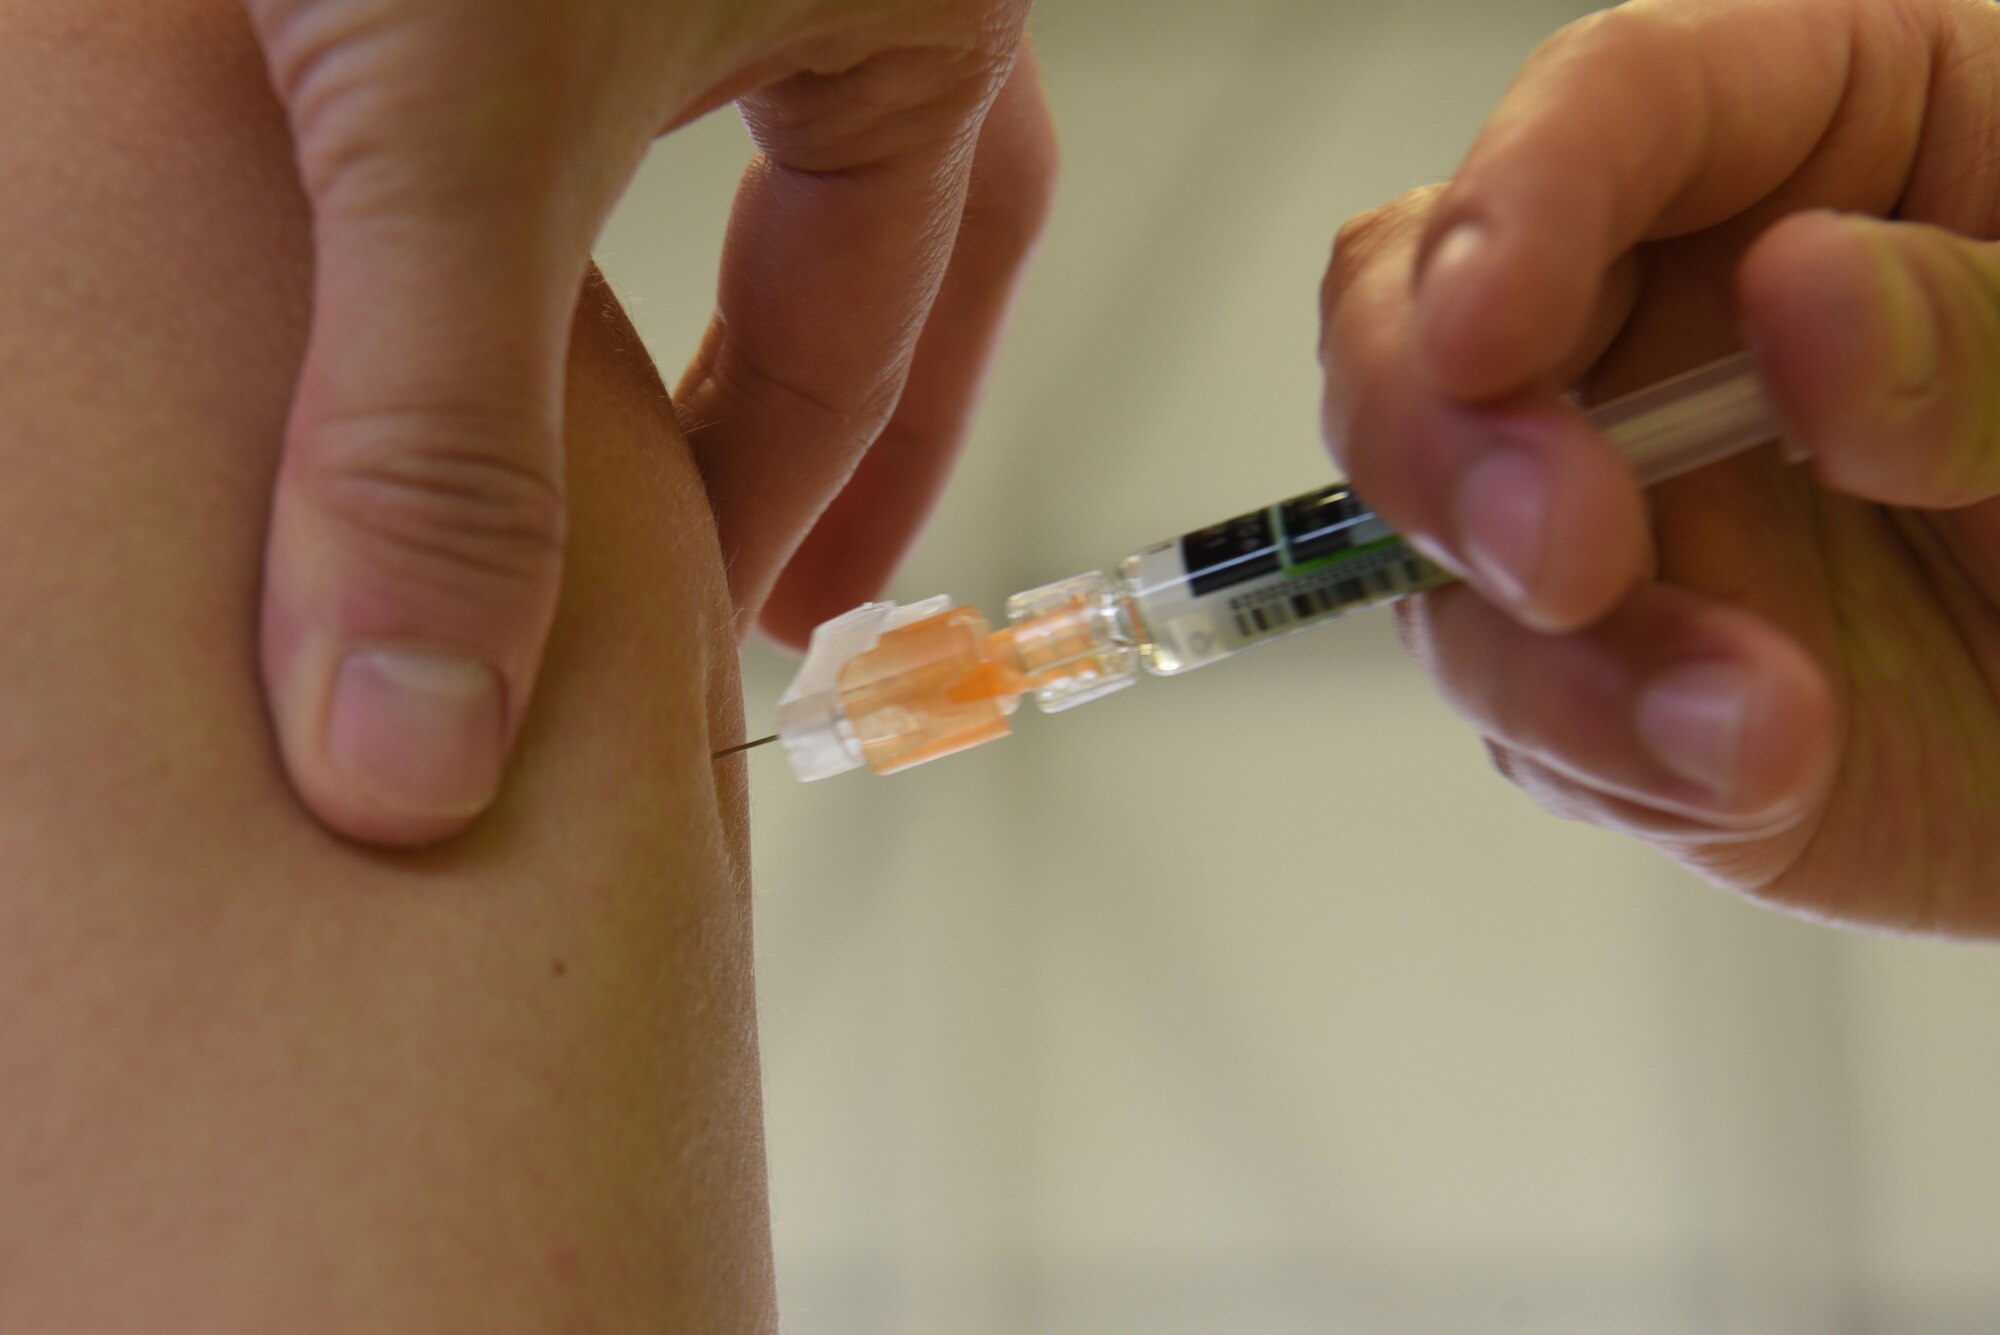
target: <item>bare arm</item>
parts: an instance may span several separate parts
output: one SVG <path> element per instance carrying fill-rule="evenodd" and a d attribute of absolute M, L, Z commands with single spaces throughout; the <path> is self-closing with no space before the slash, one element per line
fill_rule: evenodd
<path fill-rule="evenodd" d="M 752 1330 L 773 1322 L 754 1035 L 740 767 L 710 767 L 709 748 L 735 738 L 734 635 L 708 505 L 652 369 L 603 290 L 587 292 L 570 358 L 568 573 L 538 702 L 501 803 L 463 839 L 418 857 L 371 854 L 331 837 L 303 814 L 280 776 L 255 672 L 256 581 L 271 473 L 305 328 L 310 251 L 280 123 L 235 6 L 197 1 L 0 3 L 0 252 L 0 1203 L 0 1328 L 11 1332 Z"/>

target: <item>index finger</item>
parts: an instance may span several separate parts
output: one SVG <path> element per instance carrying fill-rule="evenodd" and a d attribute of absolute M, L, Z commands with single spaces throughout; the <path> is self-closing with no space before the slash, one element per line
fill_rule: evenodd
<path fill-rule="evenodd" d="M 1908 15 L 1918 7 L 1870 0 L 1640 0 L 1575 22 L 1532 55 L 1478 138 L 1429 221 L 1415 270 L 1419 346 L 1436 383 L 1451 397 L 1475 401 L 1501 396 L 1547 377 L 1565 362 L 1592 315 L 1605 273 L 1635 244 L 1712 227 L 1770 197 L 1837 140 L 1841 163 L 1875 165 L 1921 116 L 1929 40 Z M 1816 200 L 1863 208 L 1857 200 Z"/>
<path fill-rule="evenodd" d="M 973 56 L 941 48 L 885 50 L 838 75 L 793 74 L 743 100 L 743 110 L 763 151 L 743 178 L 727 231 L 714 318 L 674 397 L 715 510 L 733 596 L 746 627 L 818 515 L 852 475 L 902 400 L 916 349 L 957 242 L 981 128 L 1015 64 L 1018 48 L 995 36 Z"/>

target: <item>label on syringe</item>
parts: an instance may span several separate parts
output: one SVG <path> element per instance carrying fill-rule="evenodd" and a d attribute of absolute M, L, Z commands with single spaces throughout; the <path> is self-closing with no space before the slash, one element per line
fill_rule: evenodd
<path fill-rule="evenodd" d="M 1190 533 L 1176 542 L 1160 544 L 1128 560 L 1122 572 L 1154 641 L 1157 671 L 1175 672 L 1198 666 L 1270 638 L 1433 587 L 1449 577 L 1411 550 L 1342 483 Z"/>

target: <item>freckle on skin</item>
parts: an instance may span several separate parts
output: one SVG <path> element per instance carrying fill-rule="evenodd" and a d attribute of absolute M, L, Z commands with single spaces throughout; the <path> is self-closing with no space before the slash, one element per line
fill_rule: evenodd
<path fill-rule="evenodd" d="M 567 1245 L 558 1245 L 551 1250 L 549 1257 L 549 1271 L 556 1280 L 567 1282 L 575 1279 L 580 1269 L 580 1259 L 575 1249 Z"/>
<path fill-rule="evenodd" d="M 566 962 L 559 958 L 551 960 L 550 971 L 552 976 L 558 978 L 565 977 L 568 971 Z"/>

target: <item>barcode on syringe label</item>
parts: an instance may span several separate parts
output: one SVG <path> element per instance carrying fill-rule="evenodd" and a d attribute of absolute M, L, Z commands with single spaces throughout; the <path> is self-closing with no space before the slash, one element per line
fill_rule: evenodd
<path fill-rule="evenodd" d="M 1229 599 L 1228 606 L 1240 644 L 1287 632 L 1306 623 L 1344 614 L 1435 586 L 1440 576 L 1435 569 L 1397 544 L 1372 554 L 1345 559 L 1335 566 L 1263 583 Z"/>

